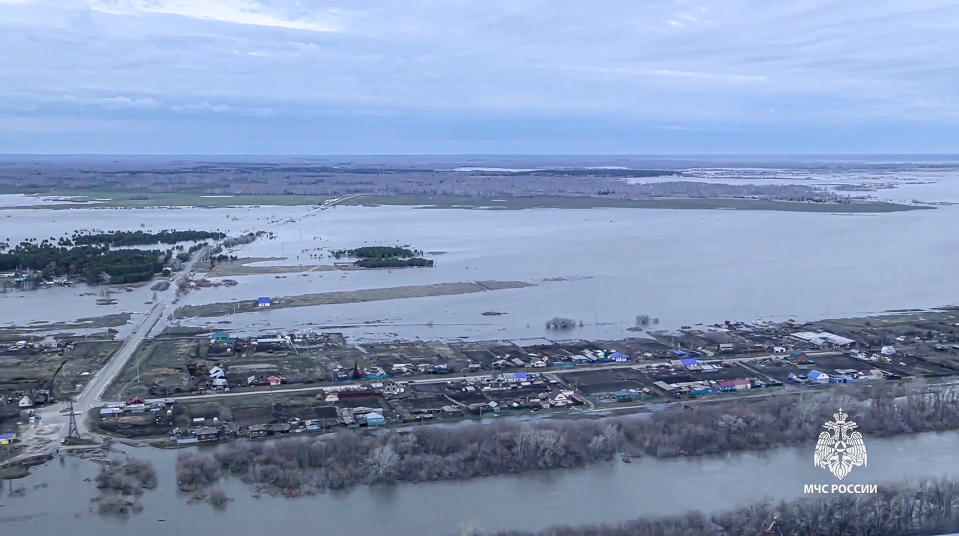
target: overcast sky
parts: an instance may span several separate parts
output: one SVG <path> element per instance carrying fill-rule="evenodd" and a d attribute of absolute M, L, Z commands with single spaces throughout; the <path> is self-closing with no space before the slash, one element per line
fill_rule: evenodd
<path fill-rule="evenodd" d="M 723 1 L 407 0 L 0 0 L 0 153 L 635 153 L 959 153 L 959 6 L 950 1 Z"/>

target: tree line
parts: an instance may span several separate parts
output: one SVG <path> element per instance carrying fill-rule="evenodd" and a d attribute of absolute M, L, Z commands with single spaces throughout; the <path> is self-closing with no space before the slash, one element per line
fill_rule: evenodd
<path fill-rule="evenodd" d="M 402 258 L 417 257 L 423 255 L 422 251 L 410 249 L 405 247 L 395 246 L 365 246 L 360 248 L 350 249 L 332 250 L 332 255 L 338 259 L 345 256 L 363 259 L 381 259 Z"/>
<path fill-rule="evenodd" d="M 435 261 L 418 257 L 408 259 L 394 258 L 366 258 L 357 260 L 353 265 L 365 268 L 393 268 L 416 267 L 433 267 Z"/>
<path fill-rule="evenodd" d="M 344 249 L 332 251 L 332 255 L 337 259 L 345 256 L 358 258 L 353 265 L 364 268 L 394 268 L 417 267 L 433 267 L 435 261 L 422 258 L 423 252 L 405 247 L 395 246 L 365 246 L 354 249 Z"/>
<path fill-rule="evenodd" d="M 762 534 L 800 536 L 884 536 L 945 534 L 959 530 L 959 480 L 941 478 L 919 483 L 901 483 L 893 485 L 879 485 L 879 493 L 864 495 L 834 495 L 777 502 L 763 501 L 714 515 L 692 512 L 675 516 L 642 518 L 623 522 L 588 525 L 579 527 L 559 526 L 535 532 L 517 531 L 497 532 L 495 536 L 751 536 Z M 463 536 L 484 536 L 489 533 L 478 529 L 463 530 Z"/>
<path fill-rule="evenodd" d="M 119 231 L 114 231 L 94 233 L 75 233 L 72 237 L 73 245 L 94 245 L 123 246 L 157 244 L 173 244 L 185 241 L 197 241 L 210 239 L 219 240 L 227 237 L 223 232 L 187 230 L 182 231 L 172 230 L 164 230 L 156 232 L 151 232 L 139 230 L 133 231 Z"/>
<path fill-rule="evenodd" d="M 919 382 L 907 387 L 881 383 L 868 390 L 855 387 L 803 392 L 800 396 L 777 396 L 759 400 L 722 402 L 712 405 L 675 405 L 649 415 L 521 424 L 510 422 L 456 426 L 422 426 L 401 432 L 389 429 L 375 432 L 344 430 L 322 440 L 292 439 L 270 443 L 234 443 L 209 456 L 185 454 L 178 459 L 177 476 L 184 490 L 209 486 L 228 475 L 281 495 L 302 495 L 366 484 L 462 479 L 536 470 L 579 467 L 612 459 L 618 455 L 667 457 L 726 453 L 814 443 L 823 426 L 841 406 L 867 437 L 959 428 L 959 389 L 952 387 L 927 388 Z"/>
<path fill-rule="evenodd" d="M 110 250 L 108 245 L 90 245 L 71 247 L 55 245 L 46 241 L 37 244 L 25 241 L 15 247 L 0 255 L 0 270 L 39 270 L 45 277 L 60 276 L 80 276 L 93 285 L 100 282 L 119 283 L 126 283 L 150 280 L 154 274 L 162 270 L 170 255 L 169 251 L 131 249 L 117 250 Z"/>

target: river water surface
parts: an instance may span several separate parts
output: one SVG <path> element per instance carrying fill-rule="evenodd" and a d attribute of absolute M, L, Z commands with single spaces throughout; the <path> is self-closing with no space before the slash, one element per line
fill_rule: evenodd
<path fill-rule="evenodd" d="M 799 448 L 781 448 L 762 452 L 675 459 L 636 458 L 630 465 L 618 461 L 574 470 L 558 470 L 455 481 L 354 488 L 349 491 L 293 499 L 265 496 L 251 497 L 251 488 L 233 479 L 226 480 L 222 487 L 233 500 L 224 511 L 216 511 L 206 503 L 188 504 L 188 497 L 176 491 L 174 475 L 176 451 L 122 448 L 131 456 L 151 459 L 159 474 L 159 487 L 143 496 L 144 511 L 125 518 L 102 517 L 91 511 L 90 498 L 96 494 L 95 483 L 85 480 L 96 476 L 96 463 L 72 457 L 37 468 L 29 477 L 5 485 L 0 512 L 0 527 L 16 534 L 130 535 L 213 534 L 225 529 L 235 536 L 258 535 L 281 529 L 286 533 L 344 535 L 387 533 L 397 535 L 457 535 L 463 526 L 477 526 L 487 530 L 540 529 L 554 525 L 607 522 L 699 510 L 708 513 L 734 508 L 762 498 L 791 500 L 802 495 L 803 483 L 835 483 L 833 475 L 812 465 L 812 444 Z M 855 469 L 842 483 L 883 483 L 943 476 L 959 477 L 959 432 L 945 432 L 866 440 L 869 466 Z M 9 487 L 26 491 L 23 496 L 9 496 Z"/>

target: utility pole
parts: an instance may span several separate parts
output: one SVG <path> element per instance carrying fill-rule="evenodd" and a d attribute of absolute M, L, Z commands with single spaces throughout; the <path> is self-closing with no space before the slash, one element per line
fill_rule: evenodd
<path fill-rule="evenodd" d="M 70 442 L 75 442 L 81 440 L 81 437 L 77 425 L 73 402 L 74 401 L 70 400 L 69 405 L 69 418 L 68 433 L 65 441 Z"/>

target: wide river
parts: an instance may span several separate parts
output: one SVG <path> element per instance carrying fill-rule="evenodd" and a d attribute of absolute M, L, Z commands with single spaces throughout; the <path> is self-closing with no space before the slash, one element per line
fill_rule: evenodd
<path fill-rule="evenodd" d="M 812 446 L 798 448 L 781 448 L 763 452 L 664 460 L 644 457 L 627 464 L 619 461 L 585 468 L 482 478 L 463 481 L 360 487 L 347 491 L 294 499 L 251 495 L 251 488 L 236 480 L 226 480 L 222 487 L 233 500 L 223 512 L 203 503 L 188 504 L 188 496 L 176 492 L 174 472 L 176 451 L 124 448 L 131 456 L 151 459 L 159 474 L 159 487 L 143 496 L 144 511 L 125 518 L 101 517 L 89 501 L 97 493 L 93 481 L 98 464 L 69 456 L 38 468 L 27 478 L 6 483 L 0 501 L 0 527 L 12 534 L 138 535 L 217 534 L 227 528 L 232 536 L 269 534 L 278 529 L 288 533 L 336 535 L 378 534 L 409 535 L 457 535 L 466 525 L 490 530 L 539 529 L 554 525 L 613 521 L 698 510 L 709 513 L 734 508 L 762 498 L 791 500 L 802 495 L 803 483 L 836 483 L 832 474 L 812 466 Z M 959 477 L 959 431 L 867 440 L 868 467 L 856 468 L 842 483 L 878 483 L 943 476 Z M 11 497 L 10 489 L 25 491 Z"/>

